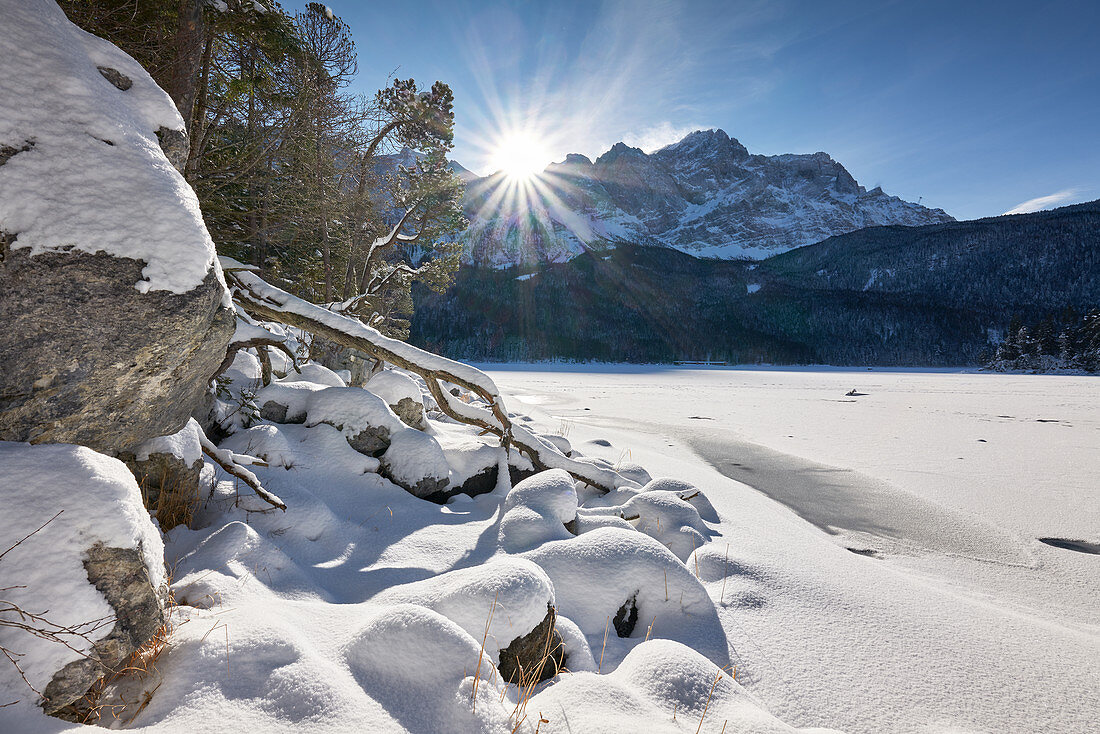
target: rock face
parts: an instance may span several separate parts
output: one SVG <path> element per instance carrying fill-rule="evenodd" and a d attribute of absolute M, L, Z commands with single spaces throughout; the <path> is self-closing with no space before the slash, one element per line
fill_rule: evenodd
<path fill-rule="evenodd" d="M 0 353 L 6 357 L 0 376 L 0 440 L 76 443 L 114 454 L 131 449 L 148 438 L 179 432 L 199 403 L 233 333 L 234 321 L 221 274 L 193 192 L 170 162 L 181 163 L 183 123 L 169 98 L 135 61 L 104 40 L 85 33 L 69 23 L 52 1 L 30 0 L 7 7 L 0 53 L 6 61 L 0 96 L 5 102 L 0 125 L 0 293 Z"/>
<path fill-rule="evenodd" d="M 823 152 L 810 154 L 754 155 L 720 129 L 693 132 L 679 142 L 650 154 L 619 142 L 594 162 L 575 154 L 545 169 L 541 181 L 553 196 L 499 197 L 498 187 L 508 185 L 501 174 L 468 181 L 465 209 L 471 224 L 465 235 L 467 259 L 475 264 L 503 265 L 566 260 L 590 248 L 618 241 L 666 245 L 696 256 L 727 258 L 761 258 L 868 226 L 897 224 L 914 226 L 955 221 L 940 209 L 931 209 L 887 195 L 879 188 L 866 191 L 842 165 Z"/>
<path fill-rule="evenodd" d="M 115 613 L 115 622 L 109 634 L 96 642 L 91 653 L 67 665 L 57 672 L 43 692 L 44 701 L 43 708 L 47 713 L 76 721 L 83 721 L 89 709 L 87 702 L 82 700 L 91 687 L 103 676 L 118 670 L 132 655 L 157 636 L 166 622 L 164 590 L 153 587 L 141 548 L 111 548 L 98 543 L 88 550 L 84 565 L 89 581 L 105 598 Z"/>
<path fill-rule="evenodd" d="M 139 261 L 79 253 L 29 256 L 25 249 L 0 251 L 0 324 L 0 352 L 9 356 L 0 383 L 0 440 L 77 443 L 108 453 L 130 450 L 150 437 L 175 433 L 185 425 L 193 409 L 201 403 L 210 378 L 220 362 L 234 328 L 233 314 L 221 304 L 225 287 L 213 270 L 201 286 L 181 295 L 161 290 L 143 294 L 133 287 L 144 265 Z"/>

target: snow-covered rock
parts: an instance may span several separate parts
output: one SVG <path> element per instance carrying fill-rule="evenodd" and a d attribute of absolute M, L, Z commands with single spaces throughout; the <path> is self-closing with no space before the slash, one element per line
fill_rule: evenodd
<path fill-rule="evenodd" d="M 78 443 L 111 453 L 131 449 L 146 439 L 179 431 L 200 402 L 235 327 L 226 287 L 194 193 L 161 150 L 157 131 L 182 131 L 183 123 L 170 99 L 135 61 L 106 41 L 81 31 L 49 0 L 3 3 L 3 30 L 0 34 L 0 289 L 5 295 L 0 301 L 0 353 L 11 356 L 0 376 L 0 439 Z"/>
<path fill-rule="evenodd" d="M 40 619 L 21 617 L 10 609 L 3 612 L 5 622 L 23 621 L 47 634 L 38 637 L 9 624 L 0 625 L 0 646 L 15 653 L 28 684 L 44 694 L 43 708 L 52 713 L 82 698 L 96 680 L 116 668 L 158 633 L 165 620 L 166 577 L 161 536 L 150 520 L 133 476 L 123 463 L 84 447 L 60 444 L 36 446 L 0 441 L 0 494 L 4 499 L 4 511 L 0 513 L 0 552 L 8 551 L 0 561 L 5 601 L 25 611 L 42 615 Z M 37 696 L 21 682 L 16 669 L 0 665 L 0 681 L 6 691 L 22 691 L 21 697 L 33 700 Z"/>
<path fill-rule="evenodd" d="M 520 482 L 509 492 L 504 505 L 505 514 L 501 522 L 499 534 L 501 546 L 510 553 L 516 553 L 535 548 L 549 541 L 569 539 L 573 534 L 567 527 L 577 518 L 577 496 L 573 480 L 565 471 L 558 469 L 539 473 Z"/>
<path fill-rule="evenodd" d="M 383 475 L 416 496 L 423 498 L 436 497 L 447 489 L 450 482 L 450 468 L 439 442 L 432 436 L 417 430 L 402 426 L 389 438 L 389 446 L 381 457 Z"/>
<path fill-rule="evenodd" d="M 414 428 L 423 429 L 426 425 L 423 399 L 417 381 L 405 374 L 392 370 L 383 370 L 369 379 L 365 388 L 383 399 L 403 422 Z"/>
<path fill-rule="evenodd" d="M 166 531 L 179 524 L 188 522 L 192 511 L 200 499 L 200 482 L 203 466 L 201 441 L 202 430 L 195 419 L 191 418 L 182 430 L 175 434 L 154 438 L 140 445 L 133 454 L 126 453 L 119 456 L 133 472 L 141 490 L 145 505 L 157 520 L 162 530 Z"/>
<path fill-rule="evenodd" d="M 352 448 L 366 455 L 376 456 L 387 449 L 396 434 L 409 430 L 389 408 L 382 399 L 370 392 L 359 388 L 331 387 L 310 394 L 306 401 L 306 426 L 313 426 L 324 423 L 335 427 L 344 434 Z"/>

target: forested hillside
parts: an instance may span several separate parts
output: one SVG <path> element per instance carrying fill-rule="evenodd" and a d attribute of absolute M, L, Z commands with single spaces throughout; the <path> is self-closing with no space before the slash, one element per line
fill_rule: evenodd
<path fill-rule="evenodd" d="M 1070 307 L 1081 313 L 1100 302 L 1100 202 L 1046 212 L 921 227 L 876 227 L 836 237 L 756 263 L 702 260 L 662 247 L 626 246 L 521 274 L 520 270 L 461 269 L 454 287 L 444 295 L 418 292 L 412 340 L 450 355 L 493 360 L 561 359 L 660 362 L 691 359 L 751 362 L 907 365 L 975 365 L 989 355 L 1015 315 L 1024 324 L 1050 317 L 1057 330 Z"/>

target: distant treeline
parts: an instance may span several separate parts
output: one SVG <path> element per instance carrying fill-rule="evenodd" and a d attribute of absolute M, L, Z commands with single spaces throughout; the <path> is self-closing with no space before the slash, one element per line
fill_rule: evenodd
<path fill-rule="evenodd" d="M 1011 324 L 1007 334 L 987 363 L 988 368 L 1000 371 L 1020 370 L 1045 372 L 1065 370 L 1093 372 L 1100 372 L 1100 309 L 1093 309 L 1078 320 L 1072 309 L 1068 309 L 1059 322 L 1050 316 L 1035 324 L 1025 325 L 1016 320 Z"/>
<path fill-rule="evenodd" d="M 534 271 L 462 267 L 453 286 L 445 295 L 417 290 L 411 341 L 455 357 L 479 360 L 524 360 L 559 359 L 654 362 L 717 360 L 741 363 L 809 363 L 940 366 L 981 364 L 989 360 L 1013 324 L 1057 323 L 1061 332 L 1067 307 L 1081 314 L 1100 305 L 1100 201 L 1048 212 L 921 227 L 876 227 L 836 237 L 756 263 L 702 260 L 665 248 L 625 244 L 603 253 L 591 252 L 562 264 L 544 264 Z"/>

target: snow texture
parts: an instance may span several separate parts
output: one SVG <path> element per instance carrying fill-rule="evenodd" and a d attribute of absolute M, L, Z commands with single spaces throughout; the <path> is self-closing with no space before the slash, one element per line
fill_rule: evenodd
<path fill-rule="evenodd" d="M 0 230 L 17 236 L 12 248 L 29 248 L 32 255 L 76 250 L 144 261 L 143 280 L 135 284 L 139 291 L 163 290 L 181 294 L 200 285 L 213 267 L 221 278 L 212 241 L 204 224 L 194 192 L 163 155 L 156 136 L 157 129 L 183 130 L 183 122 L 167 94 L 160 89 L 138 63 L 110 43 L 78 29 L 51 0 L 0 0 L 0 101 L 0 145 L 21 150 L 0 167 Z M 133 82 L 130 88 L 122 91 L 107 80 L 96 67 L 112 68 Z"/>

